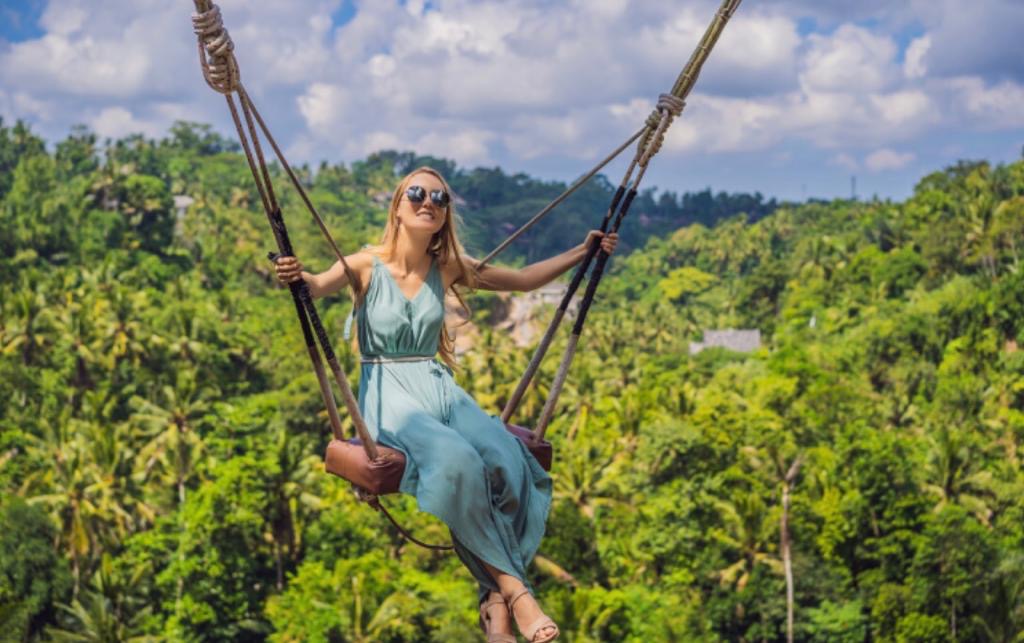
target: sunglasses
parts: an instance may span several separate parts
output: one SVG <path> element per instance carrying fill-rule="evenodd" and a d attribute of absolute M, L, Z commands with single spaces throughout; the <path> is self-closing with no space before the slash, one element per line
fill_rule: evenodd
<path fill-rule="evenodd" d="M 412 203 L 418 205 L 424 202 L 428 193 L 422 186 L 414 185 L 406 189 L 405 194 Z M 447 207 L 450 201 L 450 197 L 446 190 L 438 189 L 430 192 L 429 194 L 431 202 L 438 207 Z"/>

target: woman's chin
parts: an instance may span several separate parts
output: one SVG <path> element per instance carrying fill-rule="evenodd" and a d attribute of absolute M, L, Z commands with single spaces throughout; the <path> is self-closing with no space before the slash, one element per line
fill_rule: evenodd
<path fill-rule="evenodd" d="M 404 227 L 411 232 L 427 234 L 434 234 L 442 227 L 434 220 L 419 218 L 405 224 Z"/>

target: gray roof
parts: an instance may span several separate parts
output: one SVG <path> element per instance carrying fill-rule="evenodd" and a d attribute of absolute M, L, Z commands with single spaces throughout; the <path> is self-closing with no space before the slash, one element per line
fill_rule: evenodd
<path fill-rule="evenodd" d="M 689 349 L 691 355 L 697 354 L 705 348 L 716 347 L 722 347 L 737 352 L 753 352 L 761 347 L 761 338 L 760 331 L 756 329 L 727 329 L 723 330 L 705 330 L 702 342 L 691 342 Z"/>

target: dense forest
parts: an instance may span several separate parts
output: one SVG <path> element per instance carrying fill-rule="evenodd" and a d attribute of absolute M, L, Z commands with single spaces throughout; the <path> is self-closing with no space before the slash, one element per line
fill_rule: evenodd
<path fill-rule="evenodd" d="M 1024 163 L 963 162 L 924 177 L 907 201 L 780 203 L 755 195 L 645 191 L 632 208 L 549 434 L 555 446 L 555 502 L 532 580 L 567 641 L 785 641 L 788 585 L 792 588 L 795 640 L 851 642 L 1024 641 L 1024 271 Z M 321 457 L 330 432 L 293 312 L 265 257 L 272 241 L 242 155 L 206 125 L 178 123 L 162 141 L 137 136 L 102 142 L 83 127 L 49 147 L 23 123 L 0 126 L 0 641 L 478 641 L 474 583 L 455 557 L 410 546 L 343 481 L 324 474 Z M 398 152 L 384 152 L 351 164 L 302 168 L 300 174 L 345 252 L 377 239 L 396 176 L 424 162 L 447 173 L 458 195 L 466 245 L 484 254 L 565 185 Z M 491 325 L 494 295 L 470 295 L 478 336 L 455 372 L 458 382 L 494 413 L 500 409 L 531 355 Z M 566 249 L 600 221 L 612 189 L 596 180 L 501 258 L 518 265 Z M 293 190 L 281 193 L 294 243 L 312 269 L 326 269 L 331 256 Z M 758 329 L 764 345 L 756 351 L 688 350 L 706 329 Z M 445 541 L 445 527 L 396 495 L 385 500 L 401 522 L 426 541 Z M 527 426 L 537 417 L 557 363 L 551 358 L 515 418 Z M 338 296 L 318 303 L 326 323 L 337 338 L 350 303 Z M 354 383 L 359 373 L 352 345 L 335 346 Z"/>

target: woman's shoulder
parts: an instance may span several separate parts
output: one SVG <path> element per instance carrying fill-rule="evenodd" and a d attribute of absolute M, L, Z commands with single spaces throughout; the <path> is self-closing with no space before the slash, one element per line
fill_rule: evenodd
<path fill-rule="evenodd" d="M 445 258 L 438 257 L 438 266 L 446 286 L 457 284 L 474 288 L 475 284 L 476 267 L 479 261 L 464 254 L 458 257 L 452 256 Z"/>
<path fill-rule="evenodd" d="M 365 246 L 346 256 L 345 259 L 352 267 L 368 267 L 374 265 L 374 259 L 381 259 L 381 252 L 375 246 Z"/>
<path fill-rule="evenodd" d="M 375 261 L 375 256 L 369 247 L 365 247 L 355 252 L 345 256 L 345 262 L 350 270 L 354 273 L 358 281 L 355 285 L 356 290 L 361 297 L 365 292 L 370 281 L 373 268 Z"/>
<path fill-rule="evenodd" d="M 378 248 L 368 245 L 351 254 L 346 256 L 346 260 L 353 269 L 361 271 L 369 270 L 381 258 L 381 254 Z"/>

